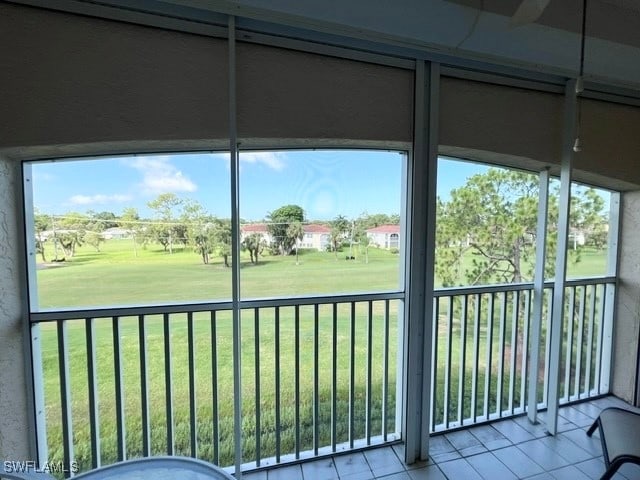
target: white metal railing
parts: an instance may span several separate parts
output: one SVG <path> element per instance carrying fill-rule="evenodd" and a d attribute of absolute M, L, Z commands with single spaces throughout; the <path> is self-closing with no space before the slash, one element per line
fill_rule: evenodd
<path fill-rule="evenodd" d="M 531 324 L 533 289 L 532 284 L 510 284 L 504 285 L 443 289 L 435 291 L 434 314 L 431 431 L 436 432 L 526 412 L 527 398 L 530 345 L 529 333 Z M 611 338 L 611 322 L 607 322 L 605 315 L 612 310 L 607 303 L 612 303 L 615 277 L 570 280 L 566 283 L 564 323 L 562 327 L 562 341 L 560 383 L 560 404 L 607 393 L 609 389 L 609 370 L 610 360 L 603 355 L 603 346 Z M 549 381 L 550 328 L 553 282 L 547 282 L 544 289 L 542 333 L 539 347 L 541 362 L 538 375 L 538 408 L 545 408 Z"/>
<path fill-rule="evenodd" d="M 194 456 L 228 467 L 234 463 L 234 403 L 239 401 L 242 411 L 242 468 L 249 469 L 400 440 L 401 329 L 404 313 L 402 292 L 347 296 L 241 301 L 241 400 L 234 396 L 233 320 L 231 302 L 223 303 L 36 313 L 31 314 L 35 369 L 42 370 L 42 385 L 36 385 L 44 414 L 37 425 L 46 445 L 38 446 L 48 460 L 62 460 L 66 466 L 76 461 L 82 470 L 131 457 L 161 454 Z M 511 284 L 436 290 L 434 300 L 431 432 L 438 432 L 526 412 L 533 284 Z M 615 277 L 567 281 L 562 345 L 561 404 L 608 392 L 611 325 L 605 317 L 611 314 Z M 545 407 L 549 375 L 549 328 L 553 283 L 546 283 L 545 288 L 538 382 L 538 407 Z"/>
<path fill-rule="evenodd" d="M 402 293 L 250 301 L 241 303 L 241 344 L 242 399 L 234 398 L 233 378 L 232 317 L 230 303 L 33 313 L 30 320 L 40 346 L 45 418 L 40 428 L 45 430 L 47 458 L 63 461 L 69 467 L 73 461 L 83 470 L 127 458 L 161 454 L 194 456 L 225 466 L 234 465 L 234 401 L 242 402 L 242 461 L 247 469 L 399 440 L 397 393 L 398 349 L 398 320 L 402 315 Z"/>

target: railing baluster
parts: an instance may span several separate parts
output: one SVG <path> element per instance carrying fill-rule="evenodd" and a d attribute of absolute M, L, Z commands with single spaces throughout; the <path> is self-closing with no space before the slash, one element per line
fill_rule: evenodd
<path fill-rule="evenodd" d="M 213 461 L 216 465 L 220 463 L 220 441 L 219 418 L 219 405 L 218 382 L 218 366 L 217 343 L 217 316 L 216 311 L 211 311 L 210 323 L 211 339 L 212 385 L 212 398 L 213 448 Z"/>
<path fill-rule="evenodd" d="M 436 390 L 437 382 L 438 358 L 439 336 L 438 338 L 439 324 L 439 298 L 434 298 L 433 333 L 432 337 L 433 341 L 432 356 L 432 367 L 431 394 L 431 431 L 435 431 L 437 419 L 437 394 Z"/>
<path fill-rule="evenodd" d="M 351 309 L 350 310 L 350 340 L 349 377 L 349 404 L 348 408 L 349 412 L 349 447 L 353 449 L 354 443 L 354 439 L 355 430 L 354 432 L 355 412 L 355 335 L 356 331 L 355 326 L 355 302 L 350 302 Z"/>
<path fill-rule="evenodd" d="M 545 406 L 546 404 L 548 396 L 549 372 L 550 355 L 551 333 L 551 326 L 553 307 L 553 288 L 549 288 L 550 294 L 548 298 L 548 304 L 547 321 L 545 339 L 545 359 L 542 402 Z"/>
<path fill-rule="evenodd" d="M 503 392 L 504 378 L 504 365 L 506 334 L 505 336 L 506 327 L 507 305 L 507 292 L 503 292 L 501 296 L 500 318 L 499 331 L 499 349 L 500 347 L 499 356 L 497 381 L 496 396 L 496 412 L 498 417 L 502 417 Z"/>
<path fill-rule="evenodd" d="M 295 458 L 300 459 L 300 375 L 300 316 L 299 305 L 294 306 L 294 389 L 294 408 L 295 416 L 294 420 L 295 432 Z"/>
<path fill-rule="evenodd" d="M 368 305 L 367 332 L 367 363 L 366 386 L 366 413 L 365 436 L 367 445 L 371 445 L 371 428 L 372 388 L 372 357 L 373 313 L 373 302 L 369 300 Z"/>
<path fill-rule="evenodd" d="M 314 304 L 314 345 L 313 349 L 314 355 L 314 371 L 313 376 L 314 380 L 313 393 L 313 447 L 314 455 L 317 456 L 319 451 L 320 438 L 319 437 L 319 405 L 320 401 L 319 396 L 319 304 Z"/>
<path fill-rule="evenodd" d="M 172 359 L 171 336 L 171 332 L 169 314 L 165 313 L 163 317 L 164 349 L 165 381 L 166 424 L 167 432 L 167 455 L 174 455 L 174 427 L 173 406 L 172 383 Z"/>
<path fill-rule="evenodd" d="M 332 383 L 331 418 L 331 451 L 336 453 L 337 443 L 337 364 L 337 338 L 338 334 L 337 329 L 337 321 L 338 317 L 337 310 L 337 303 L 332 303 L 332 310 Z"/>
<path fill-rule="evenodd" d="M 466 355 L 467 343 L 467 326 L 468 304 L 468 296 L 464 295 L 462 298 L 462 309 L 460 317 L 460 341 L 459 364 L 459 370 L 458 375 L 459 379 L 458 386 L 458 405 L 457 420 L 460 427 L 464 424 L 464 406 Z"/>
<path fill-rule="evenodd" d="M 575 286 L 569 288 L 569 302 L 568 311 L 566 316 L 567 328 L 566 353 L 565 364 L 564 391 L 564 401 L 567 402 L 570 400 L 571 367 L 572 362 L 573 338 L 573 329 L 575 305 Z"/>
<path fill-rule="evenodd" d="M 520 408 L 521 412 L 525 412 L 526 401 L 527 397 L 528 358 L 530 323 L 531 310 L 532 290 L 525 290 L 525 311 L 523 321 L 523 339 L 522 343 L 521 366 L 520 404 Z M 538 344 L 533 348 L 539 348 Z"/>
<path fill-rule="evenodd" d="M 598 325 L 597 340 L 596 355 L 595 384 L 594 386 L 596 395 L 600 393 L 600 389 L 602 357 L 602 348 L 604 328 L 605 308 L 606 289 L 606 285 L 602 285 L 599 309 L 598 314 Z"/>
<path fill-rule="evenodd" d="M 586 369 L 585 375 L 584 392 L 587 397 L 591 397 L 591 374 L 592 364 L 593 342 L 593 335 L 595 324 L 595 311 L 597 287 L 596 285 L 592 285 L 590 290 L 591 292 L 589 310 L 589 316 L 587 340 Z"/>
<path fill-rule="evenodd" d="M 96 368 L 96 349 L 94 339 L 94 322 L 93 318 L 87 318 L 85 321 L 87 356 L 87 367 L 89 412 L 91 443 L 92 467 L 96 468 L 100 467 L 101 462 L 100 453 L 100 424 L 98 408 L 98 382 Z"/>
<path fill-rule="evenodd" d="M 73 436 L 73 426 L 72 405 L 68 355 L 68 349 L 66 321 L 57 321 L 58 358 L 60 381 L 61 417 L 62 422 L 63 448 L 63 462 L 66 472 L 70 472 L 71 462 L 74 457 Z"/>
<path fill-rule="evenodd" d="M 145 317 L 141 313 L 138 317 L 139 350 L 140 360 L 141 394 L 142 437 L 142 446 L 143 456 L 150 456 L 151 438 L 149 416 L 148 386 L 147 375 L 147 350 L 146 327 Z"/>
<path fill-rule="evenodd" d="M 445 360 L 444 383 L 443 415 L 443 422 L 445 429 L 449 429 L 449 412 L 451 388 L 451 369 L 452 347 L 452 326 L 453 304 L 453 296 L 449 296 L 448 299 L 447 324 L 447 337 L 446 344 L 447 346 Z"/>
<path fill-rule="evenodd" d="M 490 402 L 491 373 L 492 365 L 492 352 L 493 330 L 494 308 L 494 293 L 489 293 L 489 300 L 487 320 L 486 339 L 486 357 L 485 380 L 484 403 L 483 413 L 485 420 L 489 420 Z"/>
<path fill-rule="evenodd" d="M 193 312 L 188 312 L 187 317 L 188 352 L 189 380 L 189 407 L 190 429 L 190 446 L 191 456 L 195 458 L 197 457 L 197 451 L 198 447 L 197 442 L 197 425 L 196 402 L 195 362 L 194 330 L 193 319 Z"/>
<path fill-rule="evenodd" d="M 601 374 L 598 394 L 605 394 L 610 392 L 611 370 L 614 353 L 613 335 L 614 329 L 615 295 L 616 289 L 615 282 L 607 282 L 603 284 L 605 299 L 603 301 L 603 313 L 602 318 L 603 322 L 602 329 L 602 342 L 601 353 L 599 357 L 600 361 L 599 369 Z"/>
<path fill-rule="evenodd" d="M 114 375 L 115 393 L 116 415 L 117 456 L 118 461 L 123 461 L 127 458 L 126 451 L 126 429 L 125 425 L 124 396 L 122 372 L 122 353 L 120 339 L 120 317 L 112 317 L 113 350 L 114 360 Z"/>
<path fill-rule="evenodd" d="M 261 430 L 261 385 L 260 378 L 261 374 L 260 363 L 260 320 L 259 309 L 257 306 L 254 310 L 254 376 L 255 398 L 255 456 L 256 466 L 260 467 L 261 461 L 261 439 L 262 435 Z"/>
<path fill-rule="evenodd" d="M 513 292 L 513 306 L 511 332 L 511 350 L 510 361 L 509 384 L 508 409 L 509 413 L 513 415 L 515 407 L 515 398 L 516 370 L 516 363 L 518 347 L 518 328 L 520 309 L 520 291 Z"/>
<path fill-rule="evenodd" d="M 584 339 L 583 339 L 586 293 L 586 285 L 580 288 L 580 303 L 578 317 L 579 321 L 578 328 L 578 335 L 576 353 L 576 368 L 574 377 L 574 394 L 577 399 L 581 399 L 580 384 L 580 379 L 582 375 L 582 360 Z"/>
<path fill-rule="evenodd" d="M 475 294 L 475 314 L 474 331 L 473 360 L 471 404 L 472 409 L 471 414 L 472 423 L 475 423 L 477 418 L 478 400 L 478 392 L 479 369 L 478 367 L 480 351 L 480 331 L 482 298 L 480 294 Z"/>
<path fill-rule="evenodd" d="M 388 417 L 388 400 L 389 390 L 388 386 L 389 378 L 389 322 L 390 304 L 388 299 L 385 300 L 384 323 L 383 355 L 383 383 L 382 390 L 383 388 L 382 409 L 382 435 L 385 442 L 387 441 L 388 433 L 387 429 Z"/>
<path fill-rule="evenodd" d="M 276 462 L 280 463 L 281 453 L 281 411 L 280 370 L 280 307 L 275 306 L 275 320 L 274 322 L 275 336 L 275 415 L 276 457 Z"/>

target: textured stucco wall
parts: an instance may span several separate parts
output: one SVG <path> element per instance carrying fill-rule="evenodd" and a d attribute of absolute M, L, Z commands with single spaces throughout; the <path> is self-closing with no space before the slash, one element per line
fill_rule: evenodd
<path fill-rule="evenodd" d="M 637 245 L 640 237 L 640 191 L 622 194 L 621 211 L 621 221 L 622 225 L 620 247 L 619 282 L 615 328 L 612 389 L 613 393 L 629 402 L 633 402 L 637 362 L 638 342 L 640 326 L 640 250 Z"/>
<path fill-rule="evenodd" d="M 22 331 L 23 314 L 22 310 L 20 264 L 21 258 L 16 254 L 18 250 L 16 188 L 17 188 L 19 163 L 8 161 L 0 157 L 0 237 L 0 460 L 9 459 L 29 459 L 28 423 Z"/>

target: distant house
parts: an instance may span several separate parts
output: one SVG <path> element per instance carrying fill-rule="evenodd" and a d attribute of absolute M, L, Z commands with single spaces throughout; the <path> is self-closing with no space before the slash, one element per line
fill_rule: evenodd
<path fill-rule="evenodd" d="M 330 242 L 330 235 L 331 229 L 325 225 L 319 224 L 303 225 L 304 233 L 302 240 L 297 240 L 298 248 L 304 248 L 315 249 L 319 251 L 324 251 Z M 255 234 L 259 234 L 267 244 L 271 243 L 273 239 L 267 228 L 267 225 L 263 223 L 246 224 L 241 226 L 241 242 L 250 235 Z"/>
<path fill-rule="evenodd" d="M 574 227 L 570 227 L 569 237 L 569 241 L 572 245 L 572 248 L 575 249 L 579 246 L 584 246 L 586 242 L 586 238 L 585 231 Z"/>
<path fill-rule="evenodd" d="M 400 225 L 396 224 L 385 224 L 365 230 L 371 244 L 377 246 L 377 247 L 386 249 L 399 248 L 400 244 Z"/>
<path fill-rule="evenodd" d="M 123 239 L 132 237 L 131 231 L 118 227 L 113 227 L 107 229 L 102 232 L 102 235 L 105 240 L 116 239 Z"/>
<path fill-rule="evenodd" d="M 249 236 L 258 233 L 267 244 L 271 243 L 272 238 L 269 232 L 268 233 L 267 225 L 263 223 L 253 223 L 249 224 L 241 225 L 240 229 L 241 233 L 240 237 L 242 242 Z"/>
<path fill-rule="evenodd" d="M 46 241 L 52 238 L 57 235 L 71 234 L 77 233 L 77 230 L 71 229 L 58 229 L 54 230 L 45 230 L 36 235 L 40 241 Z"/>
<path fill-rule="evenodd" d="M 304 248 L 315 249 L 319 251 L 325 251 L 330 242 L 330 236 L 331 230 L 328 226 L 320 224 L 309 224 L 304 226 L 304 235 L 302 240 L 298 240 L 298 248 Z"/>

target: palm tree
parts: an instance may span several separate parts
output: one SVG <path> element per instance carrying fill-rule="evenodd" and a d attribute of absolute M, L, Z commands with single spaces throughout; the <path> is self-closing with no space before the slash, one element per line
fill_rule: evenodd
<path fill-rule="evenodd" d="M 365 263 L 368 264 L 368 250 L 371 243 L 371 241 L 370 237 L 366 235 L 366 233 L 360 237 L 359 242 L 359 246 L 363 248 L 364 248 L 365 256 Z"/>
<path fill-rule="evenodd" d="M 253 233 L 246 237 L 243 242 L 243 247 L 249 251 L 251 263 L 257 264 L 259 255 L 262 251 L 265 245 L 265 241 L 260 233 Z"/>
<path fill-rule="evenodd" d="M 300 264 L 299 263 L 298 251 L 298 247 L 299 241 L 303 240 L 304 234 L 304 229 L 302 223 L 298 221 L 293 221 L 295 222 L 290 223 L 287 229 L 287 237 L 291 240 L 295 247 L 296 257 L 296 265 Z"/>

